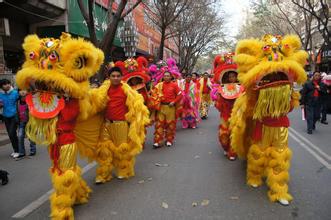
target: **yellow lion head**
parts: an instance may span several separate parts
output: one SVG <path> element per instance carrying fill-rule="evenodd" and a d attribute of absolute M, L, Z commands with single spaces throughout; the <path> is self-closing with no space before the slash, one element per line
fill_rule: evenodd
<path fill-rule="evenodd" d="M 238 79 L 245 88 L 250 103 L 252 107 L 253 119 L 257 119 L 261 120 L 265 117 L 278 117 L 287 114 L 292 107 L 296 106 L 299 95 L 293 89 L 293 82 L 300 84 L 305 82 L 307 77 L 303 67 L 307 59 L 307 52 L 300 50 L 301 44 L 298 36 L 288 35 L 283 38 L 280 36 L 266 35 L 260 40 L 253 39 L 247 40 L 243 40 L 238 43 L 236 50 L 235 62 L 237 63 L 239 72 Z"/>
<path fill-rule="evenodd" d="M 308 54 L 299 48 L 301 48 L 301 43 L 298 37 L 293 35 L 288 35 L 283 38 L 280 36 L 266 35 L 260 40 L 253 39 L 247 40 L 243 40 L 238 43 L 236 50 L 235 62 L 237 63 L 239 72 L 239 79 L 246 89 L 257 89 L 284 84 L 296 82 L 300 85 L 306 81 L 306 74 L 303 68 L 306 62 Z"/>
<path fill-rule="evenodd" d="M 89 87 L 89 83 L 88 79 L 97 72 L 104 58 L 103 52 L 95 47 L 90 43 L 81 38 L 77 39 L 71 38 L 70 34 L 63 33 L 60 39 L 46 38 L 41 39 L 34 35 L 30 35 L 25 38 L 23 45 L 26 60 L 21 70 L 17 73 L 16 80 L 19 88 L 28 90 L 33 83 L 37 90 L 52 92 L 62 95 L 64 95 L 75 98 L 81 98 L 86 95 Z"/>

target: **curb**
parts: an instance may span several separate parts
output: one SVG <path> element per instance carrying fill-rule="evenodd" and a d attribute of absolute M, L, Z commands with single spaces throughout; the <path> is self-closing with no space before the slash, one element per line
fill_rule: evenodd
<path fill-rule="evenodd" d="M 8 138 L 9 139 L 0 140 L 0 147 L 10 143 L 10 139 Z"/>

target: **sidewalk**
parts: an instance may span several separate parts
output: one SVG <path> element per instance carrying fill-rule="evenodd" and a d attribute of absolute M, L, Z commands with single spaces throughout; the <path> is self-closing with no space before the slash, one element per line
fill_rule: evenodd
<path fill-rule="evenodd" d="M 5 145 L 9 143 L 10 143 L 10 141 L 6 131 L 5 124 L 2 122 L 0 122 L 0 148 L 3 145 Z"/>

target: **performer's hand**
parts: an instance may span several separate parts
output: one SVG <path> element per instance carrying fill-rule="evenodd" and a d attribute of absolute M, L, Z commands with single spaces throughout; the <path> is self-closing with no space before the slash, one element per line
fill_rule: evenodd
<path fill-rule="evenodd" d="M 170 106 L 172 107 L 175 106 L 175 102 L 170 102 L 169 105 Z"/>

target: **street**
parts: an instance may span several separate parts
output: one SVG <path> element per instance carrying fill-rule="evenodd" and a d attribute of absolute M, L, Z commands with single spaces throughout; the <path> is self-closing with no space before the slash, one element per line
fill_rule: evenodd
<path fill-rule="evenodd" d="M 174 147 L 152 150 L 153 130 L 149 128 L 145 151 L 137 158 L 136 169 L 136 176 L 128 180 L 119 180 L 115 178 L 110 182 L 102 185 L 94 185 L 95 169 L 95 163 L 88 165 L 85 161 L 79 160 L 80 165 L 85 168 L 84 178 L 93 191 L 87 204 L 74 207 L 75 218 L 80 220 L 119 219 L 241 219 L 330 219 L 331 213 L 330 201 L 331 197 L 331 144 L 330 139 L 331 125 L 317 124 L 317 129 L 312 136 L 306 133 L 306 122 L 301 120 L 301 112 L 299 108 L 290 114 L 291 124 L 289 140 L 289 145 L 293 151 L 293 157 L 290 171 L 291 177 L 289 188 L 295 200 L 287 207 L 268 201 L 266 185 L 254 190 L 245 184 L 246 174 L 244 161 L 238 160 L 231 162 L 226 159 L 220 150 L 217 135 L 217 131 L 219 120 L 218 112 L 212 107 L 208 120 L 202 121 L 197 129 L 182 130 L 178 124 L 176 141 Z M 0 169 L 5 169 L 10 173 L 8 185 L 0 186 L 0 219 L 22 218 L 34 220 L 41 219 L 47 219 L 50 212 L 47 194 L 51 188 L 51 184 L 48 172 L 50 165 L 46 147 L 39 146 L 37 156 L 16 161 L 8 156 L 12 152 L 11 145 L 0 146 Z"/>

